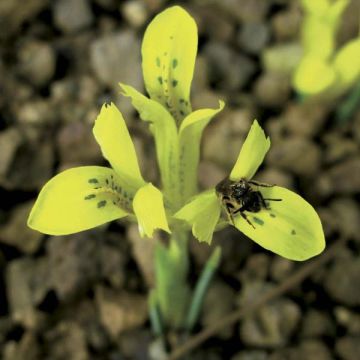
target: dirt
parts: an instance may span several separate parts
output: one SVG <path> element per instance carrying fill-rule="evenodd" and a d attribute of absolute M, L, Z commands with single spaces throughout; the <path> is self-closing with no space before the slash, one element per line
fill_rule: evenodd
<path fill-rule="evenodd" d="M 199 52 L 193 85 L 192 100 L 194 108 L 217 106 L 217 99 L 223 99 L 228 106 L 205 131 L 199 176 L 200 188 L 212 187 L 229 172 L 253 119 L 257 118 L 271 137 L 272 147 L 257 179 L 291 188 L 311 202 L 321 216 L 328 245 L 345 236 L 349 239 L 333 260 L 291 291 L 264 306 L 255 314 L 235 326 L 224 329 L 191 354 L 190 359 L 280 360 L 357 360 L 359 356 L 360 332 L 360 265 L 359 261 L 360 239 L 360 108 L 339 124 L 334 115 L 340 102 L 326 104 L 302 102 L 292 89 L 290 72 L 299 54 L 299 36 L 302 14 L 297 0 L 196 0 L 192 1 L 138 0 L 57 0 L 7 0 L 0 3 L 0 358 L 7 360 L 68 359 L 136 359 L 161 358 L 147 315 L 147 287 L 154 285 L 153 253 L 156 240 L 148 241 L 139 238 L 136 226 L 120 221 L 78 234 L 60 237 L 45 236 L 26 228 L 27 215 L 40 189 L 47 180 L 63 169 L 81 165 L 106 165 L 92 134 L 92 125 L 103 102 L 112 100 L 120 107 L 132 134 L 145 179 L 158 183 L 152 139 L 126 98 L 120 95 L 117 83 L 121 81 L 143 91 L 140 51 L 142 34 L 153 15 L 170 5 L 181 3 L 195 18 L 199 27 Z M 208 292 L 197 330 L 214 323 L 249 300 L 254 299 L 286 278 L 301 265 L 281 258 L 261 248 L 230 227 L 215 234 L 213 244 L 222 246 L 223 256 L 220 268 Z M 353 0 L 344 16 L 339 34 L 339 42 L 343 43 L 358 34 L 359 2 Z M 190 282 L 194 283 L 212 248 L 193 240 L 191 244 L 191 265 Z M 286 63 L 280 63 L 279 55 L 288 54 Z"/>

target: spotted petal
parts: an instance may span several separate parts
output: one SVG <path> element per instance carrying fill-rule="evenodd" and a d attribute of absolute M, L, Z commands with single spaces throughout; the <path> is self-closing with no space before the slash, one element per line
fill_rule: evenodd
<path fill-rule="evenodd" d="M 122 179 L 123 183 L 126 182 L 129 187 L 136 189 L 145 184 L 141 174 L 134 146 L 132 141 L 122 114 L 112 102 L 110 105 L 104 104 L 99 115 L 96 120 L 93 130 L 94 135 L 101 148 L 104 157 L 108 160 L 115 171 Z"/>
<path fill-rule="evenodd" d="M 122 189 L 118 182 L 119 180 L 115 172 L 109 168 L 94 166 L 87 166 L 69 169 L 52 178 L 42 189 L 28 219 L 28 226 L 43 233 L 53 235 L 64 235 L 74 233 L 92 228 L 110 221 L 121 218 L 127 215 L 131 207 L 131 199 L 133 194 L 129 193 Z"/>
<path fill-rule="evenodd" d="M 166 217 L 163 201 L 163 197 L 161 192 L 155 187 L 152 184 L 148 183 L 137 191 L 134 200 L 133 205 L 134 211 L 138 221 L 140 233 L 143 236 L 152 237 L 155 229 L 161 229 L 169 233 L 170 233 Z"/>
<path fill-rule="evenodd" d="M 180 122 L 184 117 L 191 112 L 191 107 L 189 99 L 191 82 L 193 77 L 197 47 L 197 27 L 195 21 L 185 10 L 178 6 L 174 6 L 167 9 L 155 17 L 148 27 L 145 33 L 142 46 L 143 68 L 144 79 L 146 88 L 151 98 L 159 102 L 168 109 L 175 119 Z"/>
<path fill-rule="evenodd" d="M 217 197 L 214 190 L 210 190 L 199 195 L 179 210 L 174 216 L 176 218 L 185 221 L 192 226 L 192 234 L 201 242 L 206 242 L 210 244 L 212 239 L 212 236 L 220 216 L 221 208 Z"/>
<path fill-rule="evenodd" d="M 269 137 L 266 137 L 264 132 L 258 123 L 255 119 L 241 149 L 237 160 L 230 174 L 230 180 L 237 181 L 242 178 L 250 179 L 252 178 L 263 161 L 264 158 L 270 147 L 270 141 Z"/>
<path fill-rule="evenodd" d="M 258 213 L 244 212 L 248 219 L 254 226 L 254 228 L 244 219 L 239 215 L 234 218 L 235 225 L 240 231 L 263 247 L 279 255 L 292 260 L 305 260 L 317 255 L 322 252 L 325 246 L 324 234 L 320 220 L 316 212 L 312 206 L 301 197 L 295 193 L 282 187 L 275 186 L 270 188 L 258 187 L 265 199 L 282 199 L 282 201 L 275 201 L 265 200 L 270 206 L 271 210 L 262 210 Z"/>

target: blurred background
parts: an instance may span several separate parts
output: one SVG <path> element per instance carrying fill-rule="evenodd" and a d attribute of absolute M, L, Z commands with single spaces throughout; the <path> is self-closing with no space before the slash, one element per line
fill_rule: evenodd
<path fill-rule="evenodd" d="M 253 316 L 211 338 L 191 355 L 191 359 L 272 360 L 328 360 L 332 359 L 355 360 L 360 359 L 360 215 L 359 204 L 360 182 L 360 107 L 340 122 L 334 115 L 342 99 L 335 101 L 305 101 L 293 91 L 289 67 L 301 57 L 300 31 L 304 14 L 298 0 L 205 0 L 183 1 L 148 0 L 0 0 L 0 358 L 6 360 L 59 359 L 148 359 L 147 351 L 153 340 L 148 320 L 146 290 L 154 284 L 153 263 L 153 247 L 156 240 L 140 239 L 136 225 L 118 222 L 78 234 L 61 237 L 45 236 L 26 228 L 26 219 L 39 190 L 48 179 L 63 169 L 80 165 L 106 165 L 92 134 L 92 126 L 102 104 L 112 99 L 120 108 L 132 133 L 145 179 L 158 183 L 153 141 L 146 127 L 137 117 L 128 100 L 119 95 L 118 81 L 143 89 L 140 49 L 144 29 L 155 14 L 170 5 L 181 4 L 193 15 L 199 27 L 199 50 L 192 89 L 193 109 L 218 105 L 218 98 L 226 102 L 226 108 L 205 131 L 199 175 L 200 186 L 204 189 L 213 186 L 229 173 L 253 119 L 257 118 L 271 137 L 272 147 L 256 179 L 292 188 L 314 205 L 321 217 L 329 245 L 344 236 L 349 240 L 339 250 L 335 258 L 286 295 L 265 305 Z M 215 235 L 213 243 L 221 245 L 223 252 L 222 264 L 206 297 L 199 328 L 215 323 L 226 314 L 284 280 L 301 265 L 268 252 L 229 227 Z M 337 34 L 337 43 L 340 47 L 359 33 L 359 0 L 353 0 L 345 10 Z M 192 259 L 190 281 L 194 282 L 211 250 L 210 246 L 191 241 Z"/>

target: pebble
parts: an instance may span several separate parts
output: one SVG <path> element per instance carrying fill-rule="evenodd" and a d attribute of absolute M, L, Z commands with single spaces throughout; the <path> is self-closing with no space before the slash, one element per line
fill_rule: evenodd
<path fill-rule="evenodd" d="M 257 100 L 262 106 L 269 107 L 281 107 L 287 101 L 290 96 L 291 92 L 291 87 L 290 78 L 286 75 L 279 73 L 271 73 L 267 72 L 258 77 L 254 85 L 254 94 Z"/>
<path fill-rule="evenodd" d="M 314 338 L 324 336 L 334 336 L 336 331 L 335 327 L 332 320 L 326 312 L 314 309 L 310 309 L 303 317 L 303 321 L 301 331 L 301 336 L 309 338 Z"/>
<path fill-rule="evenodd" d="M 335 346 L 336 352 L 340 357 L 341 359 L 346 360 L 358 360 L 358 359 L 360 352 L 360 336 L 346 336 L 339 339 L 337 339 Z"/>
<path fill-rule="evenodd" d="M 147 302 L 145 296 L 126 292 L 114 292 L 113 290 L 102 287 L 99 286 L 96 290 L 96 301 L 100 317 L 101 323 L 112 338 L 115 339 L 123 332 L 143 325 L 147 318 Z"/>
<path fill-rule="evenodd" d="M 125 1 L 123 5 L 122 3 L 121 10 L 122 8 L 122 13 L 125 18 L 129 23 L 132 27 L 138 28 L 144 25 L 147 20 L 149 16 L 148 11 L 146 5 L 144 1 L 136 0 L 132 0 L 130 1 Z"/>
<path fill-rule="evenodd" d="M 268 353 L 263 350 L 243 350 L 232 357 L 231 360 L 268 360 Z"/>
<path fill-rule="evenodd" d="M 140 91 L 142 90 L 142 74 L 140 60 L 140 43 L 133 30 L 126 30 L 108 34 L 96 39 L 90 46 L 90 60 L 93 71 L 99 80 L 105 85 L 113 89 L 117 94 L 120 90 L 118 84 L 120 82 L 131 85 Z"/>
<path fill-rule="evenodd" d="M 270 32 L 268 27 L 263 23 L 255 23 L 251 22 L 249 23 L 245 23 L 241 28 L 238 34 L 237 38 L 237 42 L 241 50 L 247 52 L 251 54 L 259 54 L 264 48 L 269 40 L 270 36 Z"/>
<path fill-rule="evenodd" d="M 54 111 L 52 105 L 49 101 L 45 100 L 38 98 L 40 99 L 32 99 L 28 101 L 23 103 L 20 107 L 15 110 L 17 114 L 17 118 L 19 123 L 25 126 L 43 126 L 55 124 L 57 119 L 57 115 Z"/>
<path fill-rule="evenodd" d="M 336 320 L 336 322 L 341 326 L 345 328 L 346 328 L 347 333 L 351 335 L 359 335 L 360 333 L 360 314 L 355 310 L 353 311 L 343 306 L 338 306 L 334 308 L 334 313 Z"/>
<path fill-rule="evenodd" d="M 257 173 L 256 173 L 255 177 L 258 181 L 263 182 L 269 184 L 285 187 L 289 189 L 294 189 L 294 180 L 292 175 L 285 171 L 279 169 L 275 167 L 267 167 L 263 170 L 261 170 Z"/>
<path fill-rule="evenodd" d="M 313 102 L 298 103 L 290 102 L 286 108 L 282 116 L 286 130 L 295 135 L 298 135 L 306 137 L 312 137 L 316 135 L 320 132 L 323 127 L 325 122 L 328 115 L 328 112 L 326 108 L 320 104 Z"/>
<path fill-rule="evenodd" d="M 306 176 L 312 176 L 318 172 L 320 168 L 322 155 L 318 145 L 311 141 L 305 138 L 292 136 L 273 144 L 266 158 L 266 162 L 271 166 L 275 166 L 292 172 L 297 175 Z"/>
<path fill-rule="evenodd" d="M 217 323 L 227 315 L 230 313 L 234 306 L 234 300 L 235 294 L 234 289 L 225 283 L 218 281 L 219 282 L 214 281 L 211 284 L 205 296 L 201 314 L 201 318 L 200 320 L 203 327 L 210 326 Z M 231 337 L 232 333 L 231 327 L 223 329 L 219 332 L 219 336 L 223 339 L 227 339 Z"/>
<path fill-rule="evenodd" d="M 210 81 L 217 84 L 220 89 L 224 89 L 230 91 L 238 90 L 244 87 L 248 82 L 256 70 L 256 66 L 253 60 L 246 56 L 238 53 L 224 43 L 215 41 L 208 42 L 203 51 L 209 62 L 209 66 L 210 74 L 209 72 Z"/>
<path fill-rule="evenodd" d="M 360 258 L 351 258 L 349 259 L 340 259 L 335 262 L 328 271 L 327 274 L 324 285 L 326 290 L 332 298 L 342 304 L 352 306 L 360 306 L 360 287 L 355 285 L 360 283 Z"/>
<path fill-rule="evenodd" d="M 35 333 L 31 331 L 26 331 L 22 336 L 20 340 L 18 341 L 11 340 L 7 342 L 2 350 L 2 355 L 3 353 L 2 360 L 36 360 L 40 358 L 40 349 L 37 341 L 37 337 Z"/>
<path fill-rule="evenodd" d="M 62 0 L 54 2 L 53 7 L 53 14 L 55 25 L 65 33 L 73 33 L 88 27 L 90 26 L 94 19 L 90 5 L 89 0 Z"/>
<path fill-rule="evenodd" d="M 52 79 L 55 73 L 56 63 L 56 55 L 52 46 L 44 41 L 36 40 L 29 40 L 22 44 L 18 52 L 18 72 L 35 86 L 44 86 Z"/>
<path fill-rule="evenodd" d="M 262 53 L 261 59 L 263 68 L 265 72 L 276 73 L 280 73 L 291 77 L 301 59 L 303 54 L 302 52 L 302 48 L 299 43 L 286 43 L 282 44 L 274 45 L 265 49 Z"/>
<path fill-rule="evenodd" d="M 291 41 L 295 39 L 298 35 L 301 27 L 302 15 L 300 7 L 295 6 L 291 6 L 290 8 L 276 13 L 271 19 L 271 23 L 272 31 L 276 40 L 280 42 L 281 41 Z"/>
<path fill-rule="evenodd" d="M 285 280 L 292 272 L 294 268 L 294 262 L 276 255 L 272 260 L 270 267 L 270 274 L 273 280 L 274 280 L 278 282 Z"/>
<path fill-rule="evenodd" d="M 30 213 L 30 211 L 33 205 L 33 201 L 20 204 L 11 211 L 9 221 L 4 225 L 0 227 L 0 242 L 13 246 L 27 254 L 31 254 L 37 251 L 40 245 L 44 235 L 40 233 L 29 228 L 26 223 L 26 220 Z"/>

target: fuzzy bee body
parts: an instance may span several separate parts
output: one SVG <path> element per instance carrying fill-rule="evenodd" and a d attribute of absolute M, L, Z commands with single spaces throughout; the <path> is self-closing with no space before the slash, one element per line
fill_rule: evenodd
<path fill-rule="evenodd" d="M 232 181 L 227 177 L 216 186 L 216 192 L 221 201 L 228 216 L 234 225 L 234 217 L 238 212 L 254 229 L 255 227 L 246 216 L 245 212 L 256 213 L 263 209 L 269 210 L 269 207 L 265 200 L 274 201 L 281 201 L 281 199 L 264 199 L 264 198 L 259 190 L 255 189 L 255 186 L 260 187 L 272 187 L 273 185 L 264 184 L 254 181 L 249 181 L 243 178 L 238 181 Z"/>

